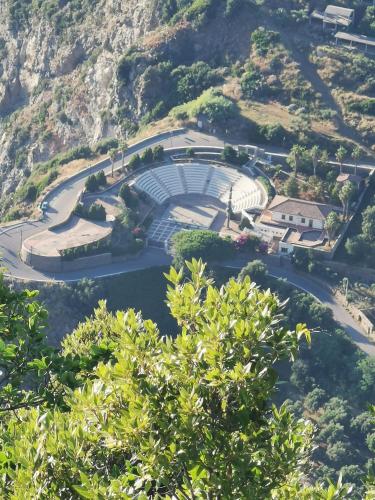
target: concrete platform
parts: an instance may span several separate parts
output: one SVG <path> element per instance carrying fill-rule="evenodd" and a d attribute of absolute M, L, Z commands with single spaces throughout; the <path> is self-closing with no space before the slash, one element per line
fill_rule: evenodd
<path fill-rule="evenodd" d="M 60 251 L 89 244 L 102 239 L 110 235 L 112 231 L 112 224 L 106 221 L 100 222 L 89 221 L 74 216 L 68 224 L 56 230 L 51 231 L 47 230 L 32 236 L 23 242 L 23 248 L 27 251 L 36 255 L 48 257 L 60 257 Z"/>

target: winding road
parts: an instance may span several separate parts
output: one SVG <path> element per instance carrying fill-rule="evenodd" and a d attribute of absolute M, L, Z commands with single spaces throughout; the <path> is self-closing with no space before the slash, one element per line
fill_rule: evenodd
<path fill-rule="evenodd" d="M 24 239 L 29 237 L 65 220 L 71 211 L 79 193 L 83 189 L 88 176 L 102 169 L 108 174 L 111 170 L 111 164 L 109 158 L 79 173 L 64 181 L 47 196 L 50 208 L 44 218 L 38 221 L 27 221 L 5 227 L 0 227 L 0 250 L 2 263 L 5 268 L 5 274 L 10 278 L 31 281 L 61 281 L 68 282 L 77 281 L 83 278 L 102 278 L 139 270 L 155 266 L 168 265 L 171 261 L 170 257 L 160 250 L 148 248 L 136 259 L 123 262 L 118 262 L 95 268 L 55 274 L 36 270 L 25 264 L 19 257 L 20 248 Z M 269 265 L 269 271 L 271 275 L 285 279 L 299 288 L 313 295 L 332 309 L 335 319 L 341 324 L 361 350 L 371 355 L 375 355 L 375 344 L 371 343 L 344 307 L 341 306 L 329 292 L 310 280 L 295 273 L 291 270 Z M 133 154 L 140 153 L 145 149 L 160 144 L 166 149 L 184 147 L 223 147 L 224 143 L 222 138 L 192 130 L 181 129 L 164 133 L 140 142 L 129 147 L 124 161 L 128 161 Z M 286 153 L 272 148 L 267 154 L 277 158 L 285 158 Z M 246 262 L 236 260 L 227 264 L 231 267 L 241 268 Z M 362 169 L 370 170 L 374 169 L 374 165 L 361 165 Z M 121 167 L 121 159 L 115 163 L 115 168 Z"/>

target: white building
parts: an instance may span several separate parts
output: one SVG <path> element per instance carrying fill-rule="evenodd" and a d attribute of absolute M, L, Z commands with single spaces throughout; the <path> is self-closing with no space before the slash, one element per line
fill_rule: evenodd
<path fill-rule="evenodd" d="M 324 247 L 327 241 L 327 237 L 325 229 L 325 221 L 329 213 L 333 211 L 340 213 L 341 209 L 331 205 L 303 200 L 277 195 L 260 215 L 251 217 L 252 231 L 263 240 L 267 241 L 272 247 L 274 251 L 281 253 L 291 253 L 295 247 L 313 248 Z"/>

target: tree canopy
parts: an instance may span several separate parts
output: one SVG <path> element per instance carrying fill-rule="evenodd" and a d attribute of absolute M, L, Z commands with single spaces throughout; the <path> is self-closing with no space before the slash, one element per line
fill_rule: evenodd
<path fill-rule="evenodd" d="M 283 303 L 271 291 L 261 291 L 246 275 L 239 282 L 233 278 L 219 289 L 207 275 L 202 261 L 186 262 L 188 274 L 171 268 L 166 277 L 168 281 L 167 304 L 180 329 L 175 337 L 162 335 L 156 324 L 132 310 L 110 314 L 103 301 L 92 318 L 86 320 L 64 341 L 61 353 L 31 350 L 30 368 L 38 368 L 40 384 L 23 392 L 23 408 L 1 413 L 0 491 L 3 498 L 239 498 L 312 499 L 345 498 L 349 491 L 346 486 L 302 486 L 302 469 L 311 451 L 312 425 L 302 418 L 296 419 L 285 404 L 278 408 L 270 403 L 277 381 L 276 366 L 283 360 L 295 360 L 301 338 L 311 340 L 306 325 L 298 324 L 294 330 L 284 326 L 282 319 Z M 30 327 L 38 333 L 46 314 L 33 299 L 25 317 L 23 311 L 32 298 L 29 293 L 5 292 L 2 298 L 7 312 L 14 301 L 19 305 L 14 322 L 4 321 L 1 325 L 3 338 L 10 332 L 9 347 L 22 331 L 28 337 Z M 343 451 L 336 446 L 331 455 L 338 455 Z M 10 402 L 14 396 L 3 394 Z"/>

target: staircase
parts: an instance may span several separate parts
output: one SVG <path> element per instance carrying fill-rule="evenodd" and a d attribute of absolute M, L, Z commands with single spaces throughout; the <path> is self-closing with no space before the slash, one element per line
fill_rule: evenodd
<path fill-rule="evenodd" d="M 185 171 L 182 165 L 178 169 L 180 177 L 184 191 L 187 195 L 188 191 L 188 188 L 186 179 L 185 175 Z"/>

